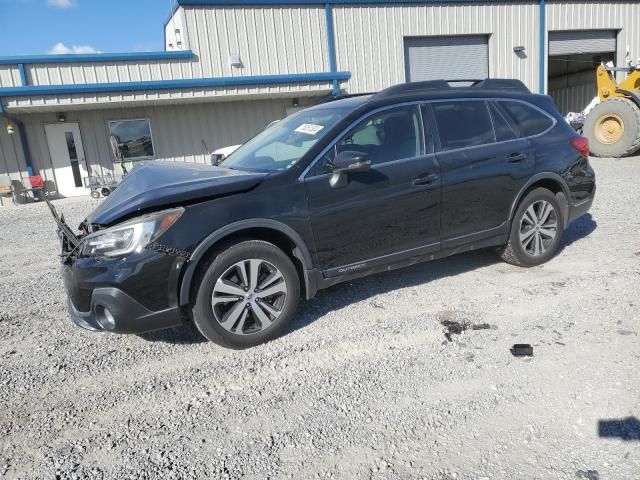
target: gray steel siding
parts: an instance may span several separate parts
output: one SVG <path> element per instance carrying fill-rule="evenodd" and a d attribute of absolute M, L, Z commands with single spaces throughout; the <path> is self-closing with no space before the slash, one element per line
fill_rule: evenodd
<path fill-rule="evenodd" d="M 553 97 L 557 107 L 560 112 L 565 115 L 569 112 L 581 112 L 591 101 L 596 96 L 597 92 L 596 80 L 594 72 L 582 72 L 568 75 L 566 77 L 551 79 L 548 88 L 548 94 Z"/>
<path fill-rule="evenodd" d="M 548 55 L 565 55 L 585 53 L 616 52 L 616 41 L 617 31 L 613 30 L 578 30 L 574 31 L 548 32 Z"/>
<path fill-rule="evenodd" d="M 286 108 L 291 106 L 291 99 L 277 99 L 225 102 L 211 102 L 192 104 L 182 104 L 152 107 L 118 108 L 84 111 L 70 111 L 66 113 L 66 121 L 79 123 L 88 171 L 95 175 L 113 172 L 114 168 L 109 142 L 108 121 L 113 120 L 139 118 L 149 118 L 154 145 L 155 159 L 177 161 L 208 162 L 207 151 L 202 143 L 203 139 L 210 151 L 226 146 L 242 143 L 259 132 L 272 121 L 284 117 Z M 49 123 L 56 123 L 56 113 L 19 115 L 25 125 L 35 169 L 40 174 L 52 185 L 55 181 L 44 126 Z M 7 135 L 4 119 L 0 118 L 0 175 L 9 173 L 13 180 L 19 181 L 27 173 L 18 135 Z M 309 104 L 314 100 L 309 98 L 299 100 L 304 104 Z"/>
<path fill-rule="evenodd" d="M 181 7 L 178 8 L 164 27 L 165 33 L 165 50 L 186 50 L 190 49 L 189 46 L 188 36 L 184 26 L 185 25 L 184 18 L 184 9 Z M 182 43 L 182 47 L 178 49 L 175 30 L 178 29 L 180 32 Z M 171 44 L 171 49 L 169 46 Z"/>
<path fill-rule="evenodd" d="M 477 36 L 458 36 L 405 38 L 405 64 L 407 81 L 419 81 L 439 79 L 455 80 L 464 79 L 482 79 L 488 77 L 488 37 L 483 35 Z"/>
<path fill-rule="evenodd" d="M 333 7 L 335 26 L 338 70 L 349 70 L 353 74 L 346 88 L 352 93 L 376 91 L 388 86 L 405 81 L 404 48 L 404 37 L 413 37 L 456 35 L 489 35 L 489 75 L 498 78 L 519 78 L 530 88 L 537 91 L 539 47 L 538 26 L 539 3 L 533 2 L 506 3 L 492 4 L 432 4 L 342 5 Z M 515 56 L 513 46 L 525 46 L 526 58 Z"/>
<path fill-rule="evenodd" d="M 329 67 L 324 6 L 209 7 L 184 7 L 184 14 L 189 45 L 199 56 L 196 71 L 198 76 L 236 76 L 305 73 L 328 71 Z M 244 68 L 231 67 L 229 59 L 232 54 L 239 54 Z"/>
<path fill-rule="evenodd" d="M 229 76 L 246 76 L 327 72 L 329 67 L 324 6 L 227 7 L 220 8 L 206 7 L 180 7 L 176 12 L 176 25 L 180 25 L 184 49 L 192 49 L 196 55 L 193 59 L 160 61 L 73 63 L 27 65 L 26 69 L 32 85 L 47 85 L 130 82 L 152 80 L 166 80 Z M 330 82 L 306 82 L 294 84 L 261 85 L 233 88 L 208 88 L 167 91 L 106 94 L 89 94 L 9 98 L 4 103 L 10 108 L 24 108 L 32 106 L 59 106 L 90 103 L 100 104 L 112 102 L 177 99 L 226 95 L 270 95 L 307 93 L 331 88 Z M 0 67 L 0 86 L 20 86 L 17 66 Z M 229 59 L 232 54 L 239 54 L 244 68 L 231 68 Z M 165 32 L 170 33 L 171 26 L 167 25 Z"/>
<path fill-rule="evenodd" d="M 51 95 L 42 95 L 26 97 L 3 97 L 4 105 L 14 109 L 20 109 L 13 112 L 28 111 L 37 111 L 44 108 L 53 107 L 62 109 L 79 107 L 90 103 L 97 108 L 109 108 L 115 106 L 122 107 L 129 103 L 136 104 L 155 101 L 165 103 L 171 102 L 175 103 L 192 101 L 231 100 L 228 96 L 240 96 L 244 99 L 251 97 L 263 98 L 273 96 L 285 96 L 292 97 L 329 94 L 332 85 L 328 82 L 301 82 L 294 86 L 284 85 L 261 85 L 232 88 L 216 87 L 193 89 L 183 89 L 140 92 L 79 94 Z"/>
<path fill-rule="evenodd" d="M 0 65 L 0 87 L 8 87 L 21 86 L 21 81 L 19 71 L 17 65 Z"/>
<path fill-rule="evenodd" d="M 73 63 L 59 63 L 27 65 L 26 69 L 30 79 L 31 85 L 63 85 L 125 82 L 159 80 L 167 80 L 179 78 L 194 78 L 193 60 L 185 60 L 168 60 L 117 62 Z"/>

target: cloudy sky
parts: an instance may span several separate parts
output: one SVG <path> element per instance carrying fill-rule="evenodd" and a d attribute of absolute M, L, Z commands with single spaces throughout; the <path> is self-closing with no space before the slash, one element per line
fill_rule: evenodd
<path fill-rule="evenodd" d="M 163 25 L 170 9 L 170 0 L 0 0 L 0 29 L 3 39 L 0 43 L 0 56 L 31 54 L 64 53 L 117 52 L 163 50 Z"/>

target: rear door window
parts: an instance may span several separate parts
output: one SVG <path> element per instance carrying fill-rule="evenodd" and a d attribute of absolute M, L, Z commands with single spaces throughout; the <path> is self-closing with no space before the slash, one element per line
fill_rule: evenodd
<path fill-rule="evenodd" d="M 435 102 L 431 104 L 437 124 L 441 147 L 443 151 L 495 143 L 495 136 L 490 115 L 485 101 L 479 100 L 475 101 L 455 101 Z"/>
<path fill-rule="evenodd" d="M 553 120 L 548 116 L 532 106 L 522 102 L 503 100 L 496 102 L 501 108 L 513 128 L 520 137 L 527 137 L 537 135 L 549 129 L 553 124 Z"/>
<path fill-rule="evenodd" d="M 489 108 L 490 110 L 496 137 L 496 141 L 500 142 L 503 141 L 513 140 L 517 138 L 516 134 L 497 107 L 494 103 L 490 103 Z"/>

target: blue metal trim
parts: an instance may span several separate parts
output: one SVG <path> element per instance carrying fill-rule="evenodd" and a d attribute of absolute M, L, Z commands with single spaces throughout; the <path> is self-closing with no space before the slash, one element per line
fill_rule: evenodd
<path fill-rule="evenodd" d="M 27 86 L 29 85 L 28 78 L 26 72 L 25 65 L 24 63 L 20 63 L 19 65 L 18 63 L 18 68 L 20 76 L 21 84 L 23 86 Z"/>
<path fill-rule="evenodd" d="M 335 41 L 334 26 L 331 4 L 327 2 L 325 5 L 326 31 L 328 45 L 329 67 L 330 72 L 336 72 L 337 70 Z M 332 95 L 335 96 L 339 95 L 340 89 L 338 80 L 334 78 L 332 82 Z"/>
<path fill-rule="evenodd" d="M 327 0 L 176 0 L 178 5 L 183 6 L 239 6 L 266 5 L 321 5 L 327 3 Z M 505 3 L 504 0 L 330 0 L 329 4 L 338 5 L 361 4 L 409 4 L 413 3 L 424 4 L 470 3 Z M 531 0 L 513 0 L 509 3 L 531 3 Z"/>
<path fill-rule="evenodd" d="M 18 120 L 13 120 L 18 130 L 18 133 L 20 140 L 24 158 L 27 171 L 30 176 L 34 174 L 34 171 L 31 154 L 26 134 L 25 126 L 23 122 Z"/>
<path fill-rule="evenodd" d="M 191 50 L 178 50 L 173 51 L 136 52 L 118 53 L 79 54 L 43 55 L 10 56 L 0 57 L 0 65 L 15 64 L 32 64 L 55 63 L 105 62 L 110 61 L 131 61 L 154 60 L 185 59 L 193 58 L 194 54 Z"/>
<path fill-rule="evenodd" d="M 211 87 L 221 87 L 247 85 L 278 84 L 308 82 L 318 82 L 348 80 L 351 76 L 350 72 L 321 72 L 314 73 L 279 75 L 198 78 L 190 79 L 151 81 L 106 83 L 65 85 L 41 85 L 36 86 L 0 88 L 0 95 L 7 97 L 16 96 L 49 95 L 83 93 L 118 92 L 125 91 L 158 90 Z"/>
<path fill-rule="evenodd" d="M 546 37 L 546 15 L 545 0 L 540 0 L 539 9 L 539 33 L 540 39 L 539 50 L 539 93 L 544 94 L 545 92 L 546 74 L 545 70 L 546 48 L 545 35 Z"/>

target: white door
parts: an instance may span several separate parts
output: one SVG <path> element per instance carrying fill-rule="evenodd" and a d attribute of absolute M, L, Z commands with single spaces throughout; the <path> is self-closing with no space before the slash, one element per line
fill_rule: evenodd
<path fill-rule="evenodd" d="M 59 195 L 67 197 L 89 194 L 89 189 L 84 187 L 84 178 L 88 176 L 79 126 L 76 122 L 44 125 Z"/>

